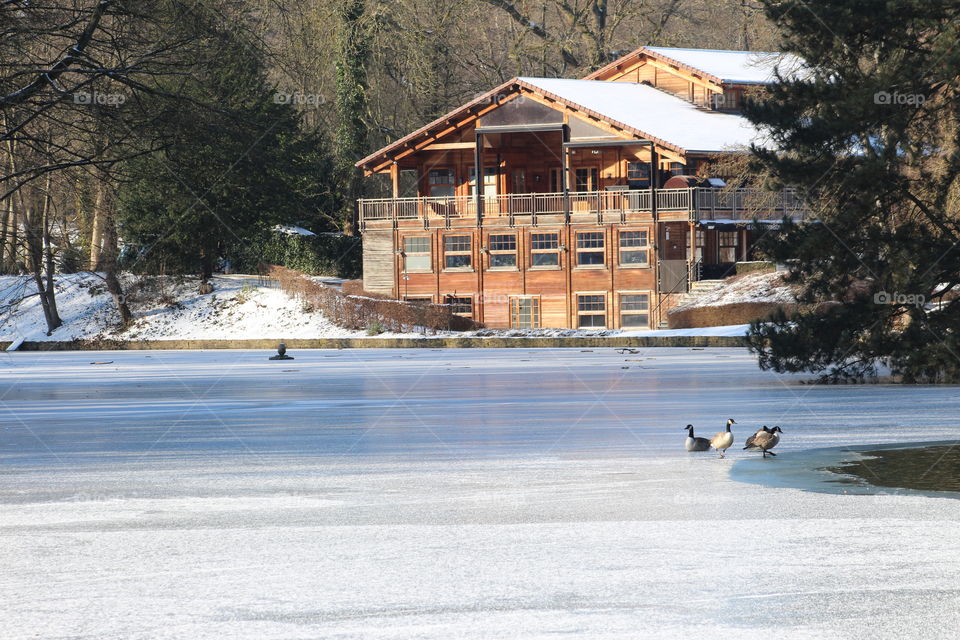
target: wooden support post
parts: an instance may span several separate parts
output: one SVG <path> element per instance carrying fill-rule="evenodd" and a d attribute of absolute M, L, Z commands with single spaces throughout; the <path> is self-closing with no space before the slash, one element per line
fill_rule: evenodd
<path fill-rule="evenodd" d="M 571 213 L 569 189 L 570 181 L 570 167 L 569 150 L 566 146 L 562 146 L 562 155 L 563 165 L 561 173 L 561 184 L 564 201 L 564 216 L 565 224 L 570 224 Z M 564 124 L 562 132 L 562 141 L 565 143 L 569 141 L 569 126 Z"/>
<path fill-rule="evenodd" d="M 482 134 L 476 132 L 475 139 L 475 151 L 474 155 L 475 177 L 475 192 L 476 220 L 478 228 L 482 225 L 483 211 L 483 161 L 482 156 L 483 152 L 482 141 Z"/>
<path fill-rule="evenodd" d="M 390 165 L 389 175 L 391 180 L 392 194 L 392 198 L 395 199 L 399 198 L 399 165 L 395 162 Z"/>

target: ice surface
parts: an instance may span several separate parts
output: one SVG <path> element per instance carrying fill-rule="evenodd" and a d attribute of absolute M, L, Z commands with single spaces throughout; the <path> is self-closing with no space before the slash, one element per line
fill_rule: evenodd
<path fill-rule="evenodd" d="M 952 638 L 960 622 L 958 501 L 917 496 L 824 494 L 734 481 L 730 473 L 743 464 L 771 469 L 818 448 L 886 442 L 956 439 L 960 395 L 953 386 L 800 386 L 798 379 L 760 372 L 743 349 L 645 349 L 627 356 L 610 349 L 578 350 L 423 350 L 293 351 L 296 361 L 270 362 L 265 351 L 20 353 L 0 355 L 3 416 L 0 420 L 0 634 L 5 638 L 599 638 Z M 785 431 L 778 458 L 763 460 L 734 446 L 726 460 L 682 450 L 689 421 L 709 437 L 732 415 L 738 444 L 760 424 L 780 424 Z"/>

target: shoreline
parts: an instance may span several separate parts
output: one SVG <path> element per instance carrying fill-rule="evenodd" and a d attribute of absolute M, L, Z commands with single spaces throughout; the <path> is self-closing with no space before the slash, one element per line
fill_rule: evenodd
<path fill-rule="evenodd" d="M 296 349 L 449 348 L 591 348 L 596 347 L 619 348 L 674 347 L 686 348 L 707 347 L 746 347 L 746 338 L 737 336 L 657 336 L 563 337 L 438 337 L 416 338 L 348 338 L 286 339 L 282 338 L 256 339 L 107 340 L 24 341 L 15 351 L 94 351 L 263 349 L 275 350 L 279 342 L 284 342 L 289 350 Z M 0 349 L 6 350 L 13 342 L 0 340 Z"/>

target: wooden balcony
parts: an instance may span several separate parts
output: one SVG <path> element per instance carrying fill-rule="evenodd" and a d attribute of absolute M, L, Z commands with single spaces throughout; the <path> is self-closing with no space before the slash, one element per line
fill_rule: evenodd
<path fill-rule="evenodd" d="M 482 197 L 482 215 L 478 217 L 476 196 L 419 197 L 388 199 L 364 199 L 359 201 L 361 228 L 372 224 L 378 227 L 395 226 L 404 221 L 421 221 L 424 227 L 449 226 L 482 220 L 494 224 L 507 224 L 511 226 L 533 226 L 563 222 L 594 221 L 600 223 L 624 220 L 630 214 L 653 214 L 655 197 L 656 211 L 664 217 L 694 221 L 722 221 L 781 220 L 784 216 L 803 221 L 809 214 L 792 190 L 773 192 L 759 189 L 686 188 L 682 189 L 631 190 L 555 193 L 504 194 Z"/>

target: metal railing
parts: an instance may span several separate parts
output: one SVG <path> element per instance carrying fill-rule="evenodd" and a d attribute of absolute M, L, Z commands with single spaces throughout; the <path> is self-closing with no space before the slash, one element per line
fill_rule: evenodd
<path fill-rule="evenodd" d="M 802 220 L 808 213 L 792 189 L 776 192 L 753 188 L 730 189 L 722 188 L 686 188 L 682 189 L 631 190 L 511 194 L 482 196 L 483 217 L 504 217 L 531 216 L 533 225 L 539 215 L 618 214 L 651 212 L 654 196 L 658 212 L 690 212 L 690 221 L 707 220 L 750 220 L 754 218 L 778 220 L 785 216 Z M 475 196 L 452 196 L 373 199 L 359 200 L 361 222 L 382 221 L 457 219 L 477 217 L 477 200 Z"/>

